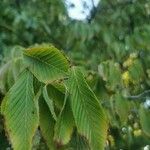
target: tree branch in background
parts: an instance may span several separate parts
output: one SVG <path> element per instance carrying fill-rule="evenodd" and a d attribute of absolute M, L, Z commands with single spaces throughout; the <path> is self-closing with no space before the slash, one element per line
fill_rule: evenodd
<path fill-rule="evenodd" d="M 91 0 L 92 6 L 91 14 L 89 18 L 87 19 L 89 24 L 90 22 L 91 24 L 92 19 L 96 17 L 95 16 L 97 12 L 97 8 L 94 3 L 94 0 Z"/>
<path fill-rule="evenodd" d="M 124 97 L 130 100 L 135 100 L 141 98 L 145 98 L 145 97 L 149 92 L 150 94 L 150 90 L 147 90 L 145 91 L 140 94 L 132 96 L 126 96 Z"/>
<path fill-rule="evenodd" d="M 92 6 L 94 9 L 95 7 L 94 0 L 91 0 Z"/>

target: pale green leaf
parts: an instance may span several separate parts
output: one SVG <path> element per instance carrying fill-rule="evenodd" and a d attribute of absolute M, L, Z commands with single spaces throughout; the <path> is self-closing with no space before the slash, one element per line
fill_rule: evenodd
<path fill-rule="evenodd" d="M 143 132 L 148 136 L 150 137 L 150 110 L 148 108 L 144 108 L 141 104 L 139 112 L 140 116 L 140 121 L 142 128 Z"/>
<path fill-rule="evenodd" d="M 139 60 L 135 60 L 133 64 L 128 68 L 130 76 L 131 76 L 132 80 L 134 80 L 135 83 L 139 83 L 142 79 L 144 77 L 144 73 L 142 64 Z"/>
<path fill-rule="evenodd" d="M 8 62 L 2 66 L 0 68 L 0 90 L 3 94 L 6 93 L 8 85 L 7 87 L 7 79 L 8 71 L 10 67 L 11 62 L 10 61 Z"/>
<path fill-rule="evenodd" d="M 98 71 L 100 76 L 101 76 L 104 81 L 106 81 L 106 88 L 110 90 L 114 90 L 113 91 L 121 85 L 121 72 L 119 64 L 114 62 L 111 59 L 110 61 L 106 61 L 101 63 L 98 67 Z"/>
<path fill-rule="evenodd" d="M 2 111 L 3 117 L 4 115 L 6 129 L 10 138 L 11 143 L 14 150 L 30 150 L 32 146 L 32 139 L 37 128 L 38 124 L 38 119 L 37 106 L 34 101 L 33 82 L 33 77 L 31 73 L 27 70 L 23 71 L 16 82 L 8 92 L 5 97 L 2 103 Z"/>
<path fill-rule="evenodd" d="M 10 89 L 17 79 L 19 74 L 25 69 L 25 66 L 23 64 L 22 59 L 18 58 L 14 58 L 13 60 L 12 58 L 10 65 L 7 75 L 7 83 L 8 89 Z"/>
<path fill-rule="evenodd" d="M 24 49 L 25 51 L 25 48 L 20 46 L 14 46 L 11 51 L 11 57 L 12 59 L 17 58 L 22 58 L 23 52 Z"/>
<path fill-rule="evenodd" d="M 114 97 L 115 101 L 115 107 L 116 111 L 119 116 L 120 120 L 123 126 L 124 125 L 125 125 L 127 121 L 128 117 L 130 111 L 129 106 L 127 99 L 125 99 L 118 91 L 117 93 Z"/>

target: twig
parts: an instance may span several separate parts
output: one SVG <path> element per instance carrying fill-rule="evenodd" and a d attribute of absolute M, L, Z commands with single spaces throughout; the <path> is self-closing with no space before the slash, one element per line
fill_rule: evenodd
<path fill-rule="evenodd" d="M 143 96 L 144 96 L 149 93 L 150 93 L 150 90 L 147 90 L 145 91 L 140 94 L 132 96 L 126 96 L 124 97 L 131 100 L 140 99 L 138 98 L 143 98 Z"/>
<path fill-rule="evenodd" d="M 92 6 L 94 9 L 95 7 L 94 0 L 91 0 Z"/>
<path fill-rule="evenodd" d="M 89 24 L 90 23 L 91 23 L 92 20 L 95 16 L 97 12 L 97 8 L 94 3 L 94 0 L 91 0 L 92 6 L 92 8 L 90 18 L 87 18 Z"/>

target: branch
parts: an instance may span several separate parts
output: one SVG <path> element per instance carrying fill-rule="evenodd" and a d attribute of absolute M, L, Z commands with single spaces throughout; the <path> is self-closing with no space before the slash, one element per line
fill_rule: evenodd
<path fill-rule="evenodd" d="M 92 6 L 94 9 L 95 7 L 94 0 L 91 0 Z"/>
<path fill-rule="evenodd" d="M 146 95 L 149 93 L 150 93 L 150 90 L 147 90 L 145 91 L 140 94 L 132 96 L 126 96 L 124 97 L 130 100 L 135 100 L 140 98 L 144 98 L 142 97 Z"/>
<path fill-rule="evenodd" d="M 96 17 L 95 16 L 97 12 L 97 8 L 94 3 L 94 0 L 91 0 L 92 6 L 91 14 L 89 18 L 87 18 L 89 24 L 90 22 L 91 24 L 92 19 Z"/>

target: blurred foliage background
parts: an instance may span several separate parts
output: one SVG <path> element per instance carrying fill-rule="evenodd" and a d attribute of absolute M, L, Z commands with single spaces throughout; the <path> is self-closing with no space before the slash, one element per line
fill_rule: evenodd
<path fill-rule="evenodd" d="M 110 127 L 106 149 L 141 150 L 141 149 L 150 150 L 150 67 L 150 0 L 101 0 L 98 5 L 93 7 L 89 16 L 84 20 L 75 20 L 69 17 L 65 1 L 61 0 L 1 0 L 0 5 L 0 60 L 2 65 L 6 63 L 10 58 L 13 59 L 14 55 L 15 46 L 19 45 L 26 47 L 38 43 L 53 43 L 56 47 L 65 51 L 74 65 L 81 65 L 86 70 L 87 80 L 101 101 L 108 114 L 108 117 L 110 121 Z M 6 149 L 9 144 L 6 139 L 1 121 L 0 124 L 0 149 Z M 0 79 L 1 98 L 9 88 L 4 86 L 4 80 L 6 81 L 6 75 L 1 71 L 5 69 L 1 66 Z M 12 84 L 16 77 L 12 77 L 11 84 Z M 74 7 L 71 3 L 69 7 Z"/>

